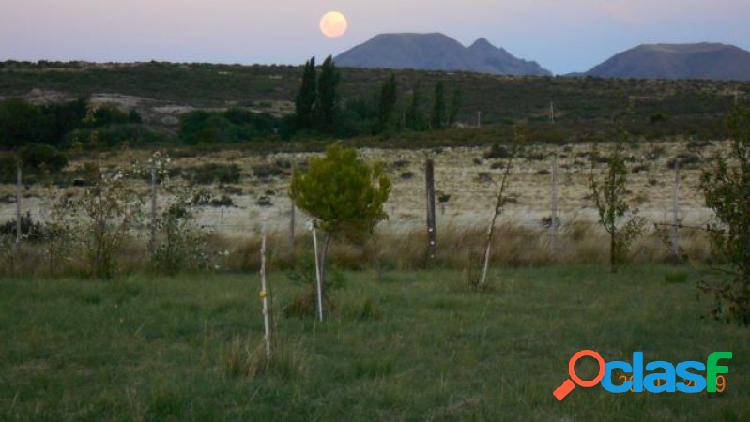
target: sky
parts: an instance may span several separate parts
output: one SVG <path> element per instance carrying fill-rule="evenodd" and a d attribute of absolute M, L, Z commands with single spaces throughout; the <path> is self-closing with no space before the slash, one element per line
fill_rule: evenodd
<path fill-rule="evenodd" d="M 750 51 L 750 0 L 325 0 L 0 0 L 0 60 L 82 60 L 100 62 L 162 61 L 261 64 L 301 64 L 309 57 L 340 53 L 380 33 L 405 32 L 441 32 L 467 45 L 481 37 L 521 58 L 536 61 L 557 74 L 587 70 L 613 55 L 642 43 L 711 41 L 729 43 Z M 330 10 L 339 10 L 348 18 L 349 30 L 342 38 L 329 39 L 322 35 L 318 26 L 321 17 Z"/>

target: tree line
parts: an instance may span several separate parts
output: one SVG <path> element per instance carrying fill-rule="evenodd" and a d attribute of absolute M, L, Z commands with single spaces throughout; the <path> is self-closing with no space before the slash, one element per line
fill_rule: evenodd
<path fill-rule="evenodd" d="M 419 86 L 415 86 L 409 91 L 401 92 L 396 76 L 393 72 L 381 86 L 379 91 L 368 98 L 363 96 L 342 101 L 337 92 L 340 81 L 340 75 L 330 55 L 317 71 L 314 57 L 305 62 L 299 90 L 295 102 L 295 113 L 294 118 L 296 130 L 306 133 L 312 132 L 346 138 L 355 136 L 398 132 L 402 130 L 420 131 L 446 128 L 455 125 L 462 101 L 462 92 L 456 87 L 449 101 L 446 94 L 444 82 L 438 81 L 435 86 L 431 112 L 426 112 Z"/>

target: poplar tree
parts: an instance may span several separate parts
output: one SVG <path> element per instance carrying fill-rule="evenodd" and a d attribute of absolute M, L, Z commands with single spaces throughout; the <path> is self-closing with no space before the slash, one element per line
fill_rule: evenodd
<path fill-rule="evenodd" d="M 457 117 L 461 106 L 462 100 L 462 93 L 460 88 L 456 88 L 453 94 L 450 111 L 448 119 L 448 126 L 451 127 L 456 123 Z"/>
<path fill-rule="evenodd" d="M 318 80 L 318 97 L 316 105 L 318 127 L 323 132 L 331 134 L 335 133 L 336 129 L 338 99 L 336 90 L 340 80 L 339 74 L 335 67 L 332 57 L 329 55 L 321 67 L 321 73 Z"/>
<path fill-rule="evenodd" d="M 441 81 L 436 84 L 435 89 L 435 94 L 433 110 L 431 118 L 431 125 L 432 129 L 440 129 L 444 127 L 446 119 L 446 109 L 444 89 L 444 85 L 442 81 Z"/>
<path fill-rule="evenodd" d="M 383 85 L 381 89 L 378 114 L 378 123 L 376 128 L 376 132 L 381 132 L 387 130 L 392 123 L 393 116 L 397 100 L 397 85 L 395 75 L 391 72 L 389 79 Z"/>
<path fill-rule="evenodd" d="M 413 130 L 423 130 L 425 125 L 423 117 L 420 112 L 421 102 L 421 95 L 418 88 L 414 88 L 409 105 L 406 111 L 406 127 Z"/>
<path fill-rule="evenodd" d="M 313 128 L 315 116 L 314 110 L 317 96 L 315 63 L 315 58 L 313 57 L 306 62 L 304 67 L 300 89 L 296 99 L 296 113 L 299 128 L 308 129 Z"/>

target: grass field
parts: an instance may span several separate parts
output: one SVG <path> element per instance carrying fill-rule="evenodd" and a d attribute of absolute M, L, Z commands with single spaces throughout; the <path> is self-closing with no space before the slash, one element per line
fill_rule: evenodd
<path fill-rule="evenodd" d="M 623 420 L 740 419 L 750 414 L 749 344 L 747 329 L 703 319 L 711 303 L 697 296 L 693 280 L 668 284 L 665 279 L 675 268 L 646 266 L 625 268 L 617 275 L 609 275 L 603 267 L 568 267 L 498 269 L 492 272 L 493 291 L 473 294 L 462 285 L 460 272 L 438 270 L 408 273 L 386 273 L 379 282 L 373 272 L 344 273 L 345 286 L 333 293 L 337 308 L 323 325 L 311 319 L 284 318 L 281 308 L 306 287 L 277 272 L 270 275 L 275 325 L 283 363 L 253 377 L 233 374 L 232 365 L 243 358 L 244 348 L 260 345 L 262 324 L 256 274 L 198 275 L 169 279 L 140 277 L 111 282 L 71 280 L 0 280 L 0 419 L 193 419 L 300 420 L 451 419 Z M 630 360 L 633 351 L 643 351 L 648 360 L 704 360 L 712 351 L 733 351 L 726 392 L 719 394 L 612 395 L 598 387 L 588 390 L 577 389 L 565 400 L 557 403 L 551 392 L 565 379 L 568 359 L 584 347 L 596 350 L 607 359 Z"/>

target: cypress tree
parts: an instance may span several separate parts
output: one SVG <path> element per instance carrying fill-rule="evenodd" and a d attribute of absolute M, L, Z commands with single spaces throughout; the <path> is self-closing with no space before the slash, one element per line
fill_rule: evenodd
<path fill-rule="evenodd" d="M 395 75 L 391 72 L 389 80 L 384 83 L 381 89 L 378 116 L 378 124 L 375 132 L 381 132 L 388 129 L 392 122 L 394 112 L 397 100 L 397 87 Z"/>
<path fill-rule="evenodd" d="M 424 130 L 424 123 L 423 118 L 420 112 L 421 100 L 421 96 L 418 88 L 414 88 L 409 105 L 406 112 L 406 127 L 412 130 Z"/>
<path fill-rule="evenodd" d="M 446 120 L 446 108 L 444 90 L 444 85 L 442 81 L 441 81 L 436 84 L 435 91 L 435 95 L 433 111 L 431 118 L 431 125 L 432 129 L 440 129 L 444 127 Z"/>
<path fill-rule="evenodd" d="M 462 93 L 460 89 L 456 88 L 453 94 L 450 111 L 448 119 L 448 126 L 451 127 L 456 123 L 458 113 L 460 109 L 462 101 Z"/>
<path fill-rule="evenodd" d="M 316 82 L 315 59 L 313 56 L 310 60 L 305 63 L 300 89 L 296 101 L 296 111 L 298 122 L 298 128 L 307 129 L 314 127 L 314 111 L 317 94 Z"/>
<path fill-rule="evenodd" d="M 339 81 L 339 75 L 335 67 L 332 57 L 329 55 L 321 67 L 321 73 L 318 82 L 317 123 L 321 131 L 332 134 L 336 131 L 336 126 L 337 104 L 338 100 L 336 91 Z"/>

